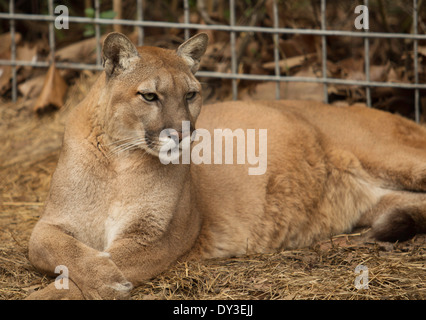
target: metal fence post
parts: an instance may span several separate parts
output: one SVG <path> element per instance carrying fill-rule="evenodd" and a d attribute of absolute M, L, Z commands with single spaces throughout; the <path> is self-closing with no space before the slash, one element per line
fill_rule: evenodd
<path fill-rule="evenodd" d="M 184 20 L 185 24 L 189 24 L 190 22 L 189 2 L 188 0 L 184 0 L 183 2 L 184 10 Z M 188 40 L 190 36 L 188 27 L 187 29 L 186 27 L 184 30 L 184 39 L 187 40 Z"/>
<path fill-rule="evenodd" d="M 418 58 L 418 40 L 414 38 L 414 45 L 413 43 L 414 49 L 414 83 L 417 85 L 419 82 Z M 413 34 L 416 35 L 418 34 L 418 0 L 413 0 Z M 415 90 L 415 100 L 414 104 L 415 112 L 415 120 L 418 124 L 420 121 L 420 97 L 419 90 L 417 87 Z"/>
<path fill-rule="evenodd" d="M 237 68 L 236 47 L 236 34 L 234 30 L 233 31 L 233 27 L 235 27 L 235 2 L 234 0 L 230 0 L 229 5 L 230 3 L 230 25 L 231 29 L 230 36 L 231 60 L 231 73 L 234 75 L 238 74 L 237 73 Z M 237 100 L 238 96 L 238 86 L 237 79 L 233 77 L 232 82 L 232 96 L 233 100 Z"/>
<path fill-rule="evenodd" d="M 137 0 L 137 21 L 143 21 L 143 0 Z M 138 46 L 142 46 L 144 43 L 144 30 L 142 26 L 138 26 L 137 28 L 138 32 Z"/>
<path fill-rule="evenodd" d="M 96 19 L 95 26 L 96 48 L 96 65 L 100 66 L 101 64 L 101 51 L 100 34 L 101 34 L 100 30 L 100 26 L 98 21 L 100 18 L 100 4 L 99 0 L 95 0 L 95 21 Z"/>
<path fill-rule="evenodd" d="M 279 34 L 277 33 L 273 35 L 274 43 L 274 52 L 275 70 L 275 74 L 279 79 L 280 75 L 280 67 L 279 62 L 280 58 L 279 43 Z M 273 25 L 275 29 L 279 29 L 279 17 L 278 13 L 277 0 L 273 0 Z M 280 81 L 278 80 L 277 79 L 276 84 L 275 99 L 280 99 Z"/>
<path fill-rule="evenodd" d="M 365 73 L 366 81 L 370 83 L 370 57 L 369 42 L 369 38 L 365 36 L 364 41 L 364 53 Z M 371 94 L 371 90 L 369 86 L 366 86 L 366 103 L 368 107 L 372 107 Z M 369 0 L 364 0 L 364 5 L 368 8 L 369 4 Z M 369 29 L 364 29 L 364 32 L 369 32 Z"/>
<path fill-rule="evenodd" d="M 328 103 L 328 96 L 327 75 L 327 53 L 326 36 L 322 34 L 321 38 L 322 42 L 322 73 L 323 85 L 324 99 L 324 103 Z M 326 19 L 325 15 L 326 7 L 326 0 L 321 0 L 321 30 L 326 30 Z"/>
<path fill-rule="evenodd" d="M 16 53 L 15 32 L 15 21 L 14 19 L 10 19 L 10 25 L 11 47 L 11 60 L 12 66 L 11 64 L 12 76 L 12 101 L 16 103 L 17 97 L 17 81 L 16 76 L 17 78 L 16 61 Z M 9 11 L 10 15 L 14 15 L 14 0 L 10 0 L 9 3 Z"/>

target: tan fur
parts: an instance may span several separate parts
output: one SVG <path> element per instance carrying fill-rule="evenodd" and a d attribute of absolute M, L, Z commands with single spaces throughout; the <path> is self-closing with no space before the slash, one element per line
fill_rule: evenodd
<path fill-rule="evenodd" d="M 88 95 L 71 113 L 66 128 L 61 155 L 53 177 L 45 211 L 30 239 L 29 256 L 32 263 L 40 270 L 52 275 L 56 266 L 65 265 L 69 269 L 70 289 L 58 290 L 52 285 L 31 295 L 29 299 L 100 299 L 127 298 L 131 288 L 163 271 L 178 260 L 224 257 L 308 246 L 331 235 L 349 231 L 356 225 L 373 226 L 372 235 L 388 240 L 401 236 L 406 238 L 426 229 L 426 129 L 398 116 L 362 107 L 337 108 L 315 102 L 300 101 L 228 102 L 201 107 L 201 88 L 194 76 L 207 44 L 207 37 L 202 34 L 191 38 L 176 51 L 147 47 L 137 49 L 122 35 L 114 32 L 106 38 L 103 51 L 105 70 Z M 159 133 L 166 128 L 180 130 L 183 120 L 211 132 L 217 128 L 267 129 L 267 169 L 264 175 L 248 175 L 249 164 L 175 164 L 163 165 L 158 159 Z M 155 93 L 159 99 L 152 102 L 146 101 L 142 94 Z M 198 92 L 190 100 L 189 92 Z"/>

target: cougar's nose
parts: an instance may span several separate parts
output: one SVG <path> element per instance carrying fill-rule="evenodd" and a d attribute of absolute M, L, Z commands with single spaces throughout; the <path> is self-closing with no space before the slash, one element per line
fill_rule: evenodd
<path fill-rule="evenodd" d="M 165 129 L 164 131 L 166 135 L 167 135 L 173 139 L 176 144 L 179 144 L 181 142 L 182 138 L 182 132 L 178 131 L 179 130 L 169 129 Z"/>

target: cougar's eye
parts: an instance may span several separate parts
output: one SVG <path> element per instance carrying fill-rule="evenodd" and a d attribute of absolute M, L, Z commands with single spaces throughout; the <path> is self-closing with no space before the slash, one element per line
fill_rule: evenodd
<path fill-rule="evenodd" d="M 186 94 L 186 100 L 190 100 L 194 98 L 196 96 L 197 92 L 190 92 Z"/>
<path fill-rule="evenodd" d="M 144 100 L 149 101 L 147 102 L 152 102 L 158 100 L 158 96 L 154 93 L 144 93 L 138 92 L 138 94 L 142 96 Z"/>

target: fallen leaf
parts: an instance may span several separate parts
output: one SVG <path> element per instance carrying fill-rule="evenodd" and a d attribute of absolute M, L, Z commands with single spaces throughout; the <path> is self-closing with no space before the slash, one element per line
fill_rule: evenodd
<path fill-rule="evenodd" d="M 312 35 L 302 35 L 298 34 L 289 39 L 284 40 L 280 38 L 279 43 L 280 49 L 284 54 L 287 58 L 316 52 L 316 46 L 320 39 Z"/>
<path fill-rule="evenodd" d="M 426 56 L 426 46 L 418 46 L 418 53 L 424 56 Z"/>
<path fill-rule="evenodd" d="M 34 77 L 24 81 L 24 82 L 18 85 L 18 88 L 19 92 L 23 95 L 25 99 L 32 98 L 34 98 L 40 95 L 43 86 L 43 82 L 46 75 L 39 75 L 41 76 Z"/>
<path fill-rule="evenodd" d="M 10 51 L 11 43 L 11 36 L 10 31 L 9 33 L 5 33 L 0 35 L 0 53 L 2 53 L 6 51 Z M 22 37 L 20 33 L 15 33 L 15 45 L 18 45 L 21 41 Z"/>
<path fill-rule="evenodd" d="M 12 74 L 12 67 L 4 65 L 0 67 L 0 94 L 3 95 L 6 91 L 10 89 L 11 85 L 10 81 Z M 0 59 L 7 60 L 11 60 L 11 37 L 10 33 L 5 33 L 0 35 Z M 19 44 L 21 40 L 21 33 L 15 33 L 15 45 Z"/>
<path fill-rule="evenodd" d="M 55 58 L 56 61 L 70 62 L 81 63 L 92 63 L 96 62 L 96 48 L 97 42 L 95 37 L 91 37 L 93 38 L 86 39 L 69 45 L 56 51 Z M 106 36 L 106 35 L 100 38 L 101 44 Z"/>
<path fill-rule="evenodd" d="M 39 113 L 45 111 L 50 108 L 54 108 L 58 109 L 62 107 L 64 102 L 64 97 L 67 91 L 68 86 L 65 81 L 60 74 L 56 67 L 54 63 L 52 63 L 45 77 L 42 90 L 34 106 L 34 111 Z"/>
<path fill-rule="evenodd" d="M 282 60 L 279 61 L 279 63 L 280 69 L 282 73 L 286 73 L 291 69 L 298 66 L 302 66 L 304 62 L 316 56 L 316 53 L 310 53 L 310 54 L 295 56 Z M 263 65 L 263 69 L 264 68 L 268 70 L 274 70 L 275 68 L 275 62 L 271 61 L 273 62 L 268 62 L 264 64 Z"/>

